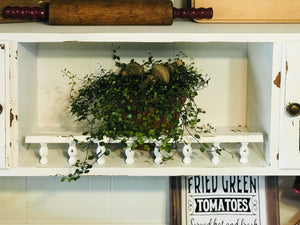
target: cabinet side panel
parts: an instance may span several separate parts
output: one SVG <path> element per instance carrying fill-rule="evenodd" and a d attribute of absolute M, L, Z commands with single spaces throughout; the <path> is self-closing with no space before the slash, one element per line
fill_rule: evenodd
<path fill-rule="evenodd" d="M 5 69 L 6 71 L 5 62 L 5 45 L 0 43 L 0 168 L 6 167 L 5 166 L 6 162 L 5 164 L 6 153 L 5 149 L 6 145 L 6 137 L 5 132 L 6 134 L 5 123 L 5 105 L 6 107 L 5 100 L 5 92 L 6 88 L 5 75 Z"/>
<path fill-rule="evenodd" d="M 270 141 L 269 141 L 271 122 L 271 97 L 273 81 L 272 80 L 272 70 L 273 58 L 272 51 L 273 47 L 272 43 L 250 43 L 248 50 L 248 79 L 247 86 L 247 125 L 250 130 L 255 131 L 259 131 L 264 133 L 264 143 L 260 144 L 260 148 L 264 151 L 267 163 L 270 161 L 269 156 Z"/>
<path fill-rule="evenodd" d="M 10 118 L 9 87 L 9 71 L 10 73 L 9 66 L 9 46 L 8 42 L 0 42 L 0 105 L 1 109 L 0 118 L 0 168 L 6 168 L 10 167 L 11 163 L 10 164 L 11 158 L 9 140 L 10 135 L 9 132 Z"/>
<path fill-rule="evenodd" d="M 300 117 L 297 113 L 297 107 L 294 108 L 295 114 L 288 112 L 287 108 L 292 105 L 300 104 L 299 84 L 300 80 L 299 71 L 299 61 L 300 41 L 290 41 L 283 44 L 283 52 L 282 73 L 282 95 L 280 111 L 281 120 L 280 135 L 280 153 L 279 157 L 280 163 L 280 167 L 283 169 L 299 169 L 300 151 Z"/>
<path fill-rule="evenodd" d="M 37 95 L 36 89 L 37 83 L 36 60 L 36 43 L 18 43 L 17 48 L 18 55 L 17 56 L 17 62 L 18 92 L 18 129 L 18 135 L 19 133 L 18 142 L 18 147 L 19 157 L 20 161 L 23 157 L 23 154 L 26 150 L 26 146 L 24 142 L 24 135 L 32 133 L 35 129 L 36 125 L 37 109 L 36 103 Z"/>

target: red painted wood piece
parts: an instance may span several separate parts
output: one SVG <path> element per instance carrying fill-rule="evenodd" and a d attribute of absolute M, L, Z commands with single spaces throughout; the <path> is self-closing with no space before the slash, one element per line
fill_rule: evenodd
<path fill-rule="evenodd" d="M 211 19 L 213 16 L 213 9 L 211 8 L 180 8 L 182 9 L 173 8 L 173 18 L 179 18 L 186 19 L 184 18 L 195 19 L 203 19 L 203 18 L 207 19 Z"/>
<path fill-rule="evenodd" d="M 292 189 L 295 193 L 300 194 L 300 176 L 296 176 Z"/>
<path fill-rule="evenodd" d="M 18 19 L 30 19 L 43 20 L 47 20 L 48 18 L 48 11 L 46 8 L 38 7 L 20 7 L 16 6 L 14 7 L 8 6 L 3 9 L 3 14 L 5 18 Z"/>

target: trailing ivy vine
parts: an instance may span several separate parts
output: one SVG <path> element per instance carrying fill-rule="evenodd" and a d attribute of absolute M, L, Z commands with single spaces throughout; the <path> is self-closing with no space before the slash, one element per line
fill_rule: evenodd
<path fill-rule="evenodd" d="M 89 172 L 99 156 L 89 149 L 95 140 L 99 140 L 101 145 L 108 145 L 102 141 L 106 137 L 113 139 L 120 139 L 124 145 L 129 138 L 135 137 L 131 149 L 135 149 L 139 146 L 143 146 L 147 150 L 151 150 L 147 142 L 155 140 L 160 143 L 159 150 L 164 155 L 163 162 L 173 157 L 163 152 L 170 153 L 176 143 L 182 142 L 185 132 L 200 140 L 200 133 L 209 132 L 214 128 L 209 125 L 201 125 L 201 114 L 206 113 L 204 109 L 197 106 L 194 100 L 200 90 L 208 85 L 209 78 L 198 71 L 193 62 L 188 64 L 184 61 L 187 57 L 184 53 L 180 52 L 174 57 L 164 61 L 155 59 L 150 53 L 148 58 L 141 63 L 136 62 L 133 58 L 129 63 L 123 63 L 114 50 L 113 57 L 117 71 L 100 69 L 95 73 L 86 75 L 81 81 L 81 85 L 77 88 L 78 77 L 67 69 L 63 70 L 63 75 L 69 78 L 71 87 L 69 107 L 71 114 L 76 116 L 78 121 L 87 121 L 87 126 L 83 134 L 87 136 L 87 142 L 85 146 L 87 153 L 86 158 L 75 163 L 75 171 L 61 179 L 70 181 L 79 179 L 81 175 Z M 206 144 L 201 143 L 199 148 L 203 153 L 210 147 Z M 108 155 L 109 149 L 103 154 Z"/>

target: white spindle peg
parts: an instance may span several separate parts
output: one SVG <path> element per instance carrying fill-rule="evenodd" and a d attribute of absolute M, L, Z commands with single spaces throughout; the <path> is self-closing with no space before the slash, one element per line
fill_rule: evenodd
<path fill-rule="evenodd" d="M 105 146 L 101 146 L 98 141 L 97 146 L 96 152 L 98 157 L 97 162 L 98 164 L 103 165 L 105 163 L 105 159 L 104 154 L 106 150 L 106 147 Z"/>
<path fill-rule="evenodd" d="M 161 147 L 161 142 L 157 141 L 153 142 L 155 143 L 154 153 L 155 157 L 154 162 L 155 164 L 160 165 L 163 161 L 163 156 L 159 149 L 160 145 Z"/>
<path fill-rule="evenodd" d="M 215 151 L 220 148 L 220 143 L 216 142 L 214 143 L 213 144 L 211 148 L 211 157 L 212 155 L 211 160 L 211 162 L 214 164 L 218 164 L 220 161 L 219 154 Z"/>
<path fill-rule="evenodd" d="M 159 147 L 157 146 L 156 145 L 154 149 L 155 159 L 154 160 L 155 164 L 160 165 L 163 161 L 163 157 L 159 150 Z"/>
<path fill-rule="evenodd" d="M 76 161 L 77 150 L 76 143 L 75 141 L 71 141 L 69 144 L 68 151 L 69 158 L 68 162 L 70 165 L 74 165 L 75 164 L 77 160 Z"/>
<path fill-rule="evenodd" d="M 47 159 L 48 152 L 48 148 L 47 143 L 40 143 L 40 145 L 39 154 L 41 158 L 40 159 L 40 163 L 44 165 L 48 163 L 48 157 Z"/>
<path fill-rule="evenodd" d="M 126 158 L 125 162 L 127 163 L 125 164 L 133 164 L 135 162 L 134 157 L 135 151 L 131 149 L 133 143 L 132 141 L 128 141 L 127 143 L 127 147 L 125 151 Z"/>
<path fill-rule="evenodd" d="M 185 165 L 186 164 L 190 164 L 192 160 L 191 159 L 192 151 L 191 144 L 184 144 L 184 146 L 182 150 L 184 157 L 183 161 Z"/>
<path fill-rule="evenodd" d="M 248 146 L 248 142 L 243 142 L 241 143 L 242 147 L 241 145 L 239 152 L 240 156 L 240 163 L 244 164 L 248 163 L 249 150 Z"/>

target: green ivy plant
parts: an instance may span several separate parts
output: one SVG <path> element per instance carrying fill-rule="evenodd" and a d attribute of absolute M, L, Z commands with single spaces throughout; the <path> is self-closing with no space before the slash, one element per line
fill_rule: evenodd
<path fill-rule="evenodd" d="M 200 125 L 200 116 L 206 111 L 197 106 L 194 100 L 200 90 L 206 87 L 210 79 L 195 68 L 193 61 L 189 64 L 184 61 L 187 57 L 184 53 L 180 52 L 174 57 L 164 61 L 155 59 L 150 53 L 147 60 L 140 63 L 133 59 L 127 63 L 122 62 L 115 50 L 113 56 L 117 69 L 108 71 L 101 68 L 95 73 L 87 75 L 81 80 L 81 84 L 77 89 L 78 77 L 66 69 L 62 73 L 70 79 L 71 90 L 69 106 L 71 114 L 75 115 L 78 121 L 86 121 L 87 125 L 83 135 L 87 135 L 88 142 L 85 146 L 88 152 L 85 159 L 75 164 L 76 169 L 74 173 L 64 176 L 61 180 L 77 180 L 81 175 L 89 172 L 99 156 L 88 149 L 94 140 L 99 140 L 101 145 L 108 145 L 102 141 L 106 136 L 114 140 L 119 139 L 126 147 L 126 141 L 130 138 L 135 137 L 131 148 L 133 150 L 141 146 L 146 150 L 150 150 L 148 142 L 154 140 L 160 142 L 159 150 L 163 156 L 163 161 L 170 159 L 172 155 L 165 156 L 164 152 L 170 153 L 172 149 L 176 148 L 176 144 L 183 141 L 183 135 L 187 133 L 200 140 L 199 133 L 208 132 L 214 128 L 209 125 Z M 199 149 L 203 152 L 209 149 L 208 144 L 200 143 Z M 109 155 L 109 149 L 104 154 Z"/>

